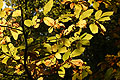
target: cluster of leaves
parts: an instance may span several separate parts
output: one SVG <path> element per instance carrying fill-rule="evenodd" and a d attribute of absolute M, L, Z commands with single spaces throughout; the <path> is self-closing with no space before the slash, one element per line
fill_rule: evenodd
<path fill-rule="evenodd" d="M 119 74 L 120 76 L 120 52 L 117 52 L 119 53 L 115 56 L 116 55 L 106 55 L 105 57 L 105 61 L 99 63 L 98 66 L 100 66 L 100 67 L 99 71 L 95 73 L 92 77 L 89 78 L 93 79 L 91 78 L 97 79 L 95 78 L 100 79 L 109 80 L 114 79 L 119 80 L 120 78 Z"/>
<path fill-rule="evenodd" d="M 90 1 L 78 0 L 62 0 L 64 1 L 58 0 L 51 0 L 47 1 L 44 3 L 44 0 L 40 2 L 39 0 L 33 1 L 32 5 L 34 6 L 30 7 L 31 1 L 27 2 L 26 0 L 20 0 L 16 1 L 14 0 L 10 3 L 15 4 L 10 8 L 2 8 L 3 6 L 3 0 L 0 0 L 0 53 L 0 63 L 6 68 L 0 68 L 1 70 L 0 74 L 4 76 L 0 77 L 3 78 L 7 75 L 4 74 L 10 73 L 6 76 L 12 75 L 15 76 L 21 76 L 26 79 L 28 78 L 31 79 L 36 79 L 40 80 L 45 79 L 51 79 L 51 75 L 55 75 L 60 77 L 58 79 L 64 78 L 66 74 L 66 69 L 72 69 L 71 74 L 72 80 L 80 79 L 80 80 L 85 78 L 88 74 L 92 74 L 92 70 L 91 72 L 90 68 L 91 67 L 86 65 L 88 64 L 81 59 L 79 59 L 79 57 L 85 50 L 86 46 L 90 45 L 90 40 L 92 39 L 93 35 L 98 33 L 100 31 L 103 35 L 105 31 L 106 33 L 106 28 L 101 24 L 105 21 L 106 21 L 110 20 L 110 16 L 113 15 L 113 11 L 102 12 L 99 8 L 101 1 L 89 0 Z M 56 12 L 51 9 L 56 9 L 56 5 L 60 6 L 61 11 L 63 10 L 63 13 L 59 14 L 57 13 L 61 13 L 58 11 Z M 89 8 L 92 3 L 94 8 L 90 9 Z M 39 2 L 44 4 L 43 7 L 39 5 Z M 63 8 L 67 5 L 69 9 Z M 85 31 L 85 29 L 89 29 L 89 32 Z M 103 1 L 104 5 L 105 4 L 107 3 Z M 41 7 L 39 9 L 38 6 L 40 6 Z M 39 10 L 43 9 L 43 11 Z"/>

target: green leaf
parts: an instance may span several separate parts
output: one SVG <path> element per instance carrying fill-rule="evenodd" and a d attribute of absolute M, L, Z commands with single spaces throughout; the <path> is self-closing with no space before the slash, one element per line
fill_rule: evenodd
<path fill-rule="evenodd" d="M 94 9 L 88 9 L 88 10 L 82 13 L 79 19 L 81 20 L 86 18 L 90 16 L 91 16 L 92 12 L 93 14 Z"/>
<path fill-rule="evenodd" d="M 49 1 L 44 7 L 44 11 L 43 12 L 45 16 L 52 8 L 53 6 L 53 0 L 49 0 Z"/>
<path fill-rule="evenodd" d="M 95 24 L 90 24 L 89 27 L 92 33 L 94 34 L 98 33 L 98 26 L 94 23 Z"/>
<path fill-rule="evenodd" d="M 106 70 L 108 71 L 105 73 L 105 80 L 111 80 L 111 76 L 113 72 L 113 68 L 112 67 Z"/>
<path fill-rule="evenodd" d="M 80 49 L 76 49 L 71 53 L 70 57 L 74 57 L 79 56 L 84 52 L 85 48 L 84 47 L 80 47 Z"/>
<path fill-rule="evenodd" d="M 28 27 L 32 26 L 32 21 L 28 19 L 24 21 L 24 24 Z"/>
<path fill-rule="evenodd" d="M 109 12 L 104 12 L 101 17 L 108 16 L 114 15 L 112 14 L 115 12 L 111 11 L 107 11 Z"/>
<path fill-rule="evenodd" d="M 101 17 L 102 13 L 102 10 L 98 10 L 95 14 L 95 19 L 97 20 Z"/>
<path fill-rule="evenodd" d="M 7 45 L 2 45 L 2 50 L 4 53 L 8 52 L 8 50 Z"/>
<path fill-rule="evenodd" d="M 94 1 L 93 6 L 94 9 L 98 10 L 98 8 L 100 4 L 98 2 Z"/>
<path fill-rule="evenodd" d="M 17 32 L 10 30 L 12 35 L 15 40 L 19 39 L 18 38 L 18 34 L 19 35 Z"/>
<path fill-rule="evenodd" d="M 53 52 L 57 52 L 58 48 L 58 45 L 56 44 L 55 43 L 52 47 Z"/>
<path fill-rule="evenodd" d="M 63 56 L 63 61 L 65 62 L 69 57 L 71 52 L 67 51 L 69 52 L 66 52 Z"/>
<path fill-rule="evenodd" d="M 60 53 L 56 53 L 55 56 L 57 59 L 61 59 L 61 54 Z"/>
<path fill-rule="evenodd" d="M 104 18 L 100 18 L 99 21 L 106 21 L 110 20 L 110 17 L 102 17 Z"/>
<path fill-rule="evenodd" d="M 0 10 L 3 6 L 3 0 L 0 0 Z"/>
<path fill-rule="evenodd" d="M 58 68 L 62 71 L 58 71 L 58 75 L 63 78 L 64 78 L 65 74 L 65 70 L 64 67 L 62 67 Z"/>
<path fill-rule="evenodd" d="M 2 61 L 2 63 L 7 64 L 7 62 L 9 58 L 7 55 Z"/>

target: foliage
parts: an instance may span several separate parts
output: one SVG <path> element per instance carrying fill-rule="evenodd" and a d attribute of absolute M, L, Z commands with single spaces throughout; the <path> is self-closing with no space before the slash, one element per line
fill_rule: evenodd
<path fill-rule="evenodd" d="M 35 80 L 33 79 L 42 80 L 44 79 L 51 80 L 55 79 L 54 75 L 59 80 L 69 78 L 73 80 L 79 79 L 81 80 L 88 76 L 88 74 L 92 74 L 92 71 L 90 70 L 90 66 L 87 65 L 87 62 L 83 61 L 80 57 L 84 52 L 86 49 L 86 47 L 90 45 L 90 41 L 94 36 L 96 34 L 100 32 L 104 35 L 105 31 L 106 33 L 106 28 L 105 28 L 103 23 L 112 19 L 109 17 L 113 15 L 115 11 L 104 11 L 100 9 L 100 5 L 103 3 L 107 9 L 109 5 L 108 3 L 113 3 L 110 1 L 101 1 L 91 0 L 87 1 L 83 0 L 32 0 L 10 0 L 12 1 L 6 0 L 4 1 L 7 5 L 13 7 L 11 8 L 2 8 L 3 6 L 3 0 L 0 0 L 0 39 L 1 43 L 0 44 L 0 67 L 1 79 L 5 79 L 6 77 L 9 79 L 14 79 L 17 75 L 18 80 L 20 79 L 24 79 Z M 107 74 L 114 68 L 109 68 L 106 73 L 105 75 L 109 75 L 110 76 L 112 74 Z M 70 72 L 69 76 L 67 73 Z M 92 8 L 91 4 L 93 4 Z M 11 76 L 9 77 L 6 76 Z"/>

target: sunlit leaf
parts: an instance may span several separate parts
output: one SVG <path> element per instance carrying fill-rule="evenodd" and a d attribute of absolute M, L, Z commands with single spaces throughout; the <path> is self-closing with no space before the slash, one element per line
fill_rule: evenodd
<path fill-rule="evenodd" d="M 11 41 L 10 37 L 6 36 L 5 37 L 5 38 L 7 42 L 11 42 Z"/>
<path fill-rule="evenodd" d="M 2 45 L 2 50 L 4 53 L 8 52 L 8 50 L 7 45 Z"/>
<path fill-rule="evenodd" d="M 64 67 L 62 67 L 58 68 L 62 71 L 58 71 L 58 75 L 63 78 L 64 78 L 65 74 L 65 70 Z"/>
<path fill-rule="evenodd" d="M 104 32 L 106 32 L 106 28 L 101 24 L 99 24 L 101 28 Z"/>
<path fill-rule="evenodd" d="M 79 20 L 79 22 L 75 25 L 78 26 L 81 28 L 85 28 L 87 24 L 86 20 Z"/>
<path fill-rule="evenodd" d="M 91 16 L 92 12 L 93 14 L 94 9 L 89 9 L 81 14 L 79 19 L 81 20 L 86 18 L 90 16 Z"/>
<path fill-rule="evenodd" d="M 57 44 L 54 44 L 52 47 L 53 52 L 57 52 L 58 46 Z"/>
<path fill-rule="evenodd" d="M 44 47 L 46 47 L 49 53 L 50 52 L 52 51 L 51 45 L 47 43 L 44 43 Z"/>
<path fill-rule="evenodd" d="M 37 21 L 37 16 L 34 16 L 32 19 L 32 24 L 35 25 L 36 25 Z"/>
<path fill-rule="evenodd" d="M 7 62 L 9 58 L 7 55 L 2 61 L 2 63 L 7 64 Z"/>
<path fill-rule="evenodd" d="M 3 54 L 1 56 L 0 54 L 0 58 L 3 58 L 7 55 Z"/>
<path fill-rule="evenodd" d="M 102 10 L 98 10 L 95 14 L 95 19 L 97 19 L 98 20 L 101 16 L 102 14 Z"/>
<path fill-rule="evenodd" d="M 67 63 L 62 66 L 65 68 L 70 68 L 71 66 L 71 64 Z"/>
<path fill-rule="evenodd" d="M 88 1 L 90 4 L 91 5 L 94 0 L 88 0 Z"/>
<path fill-rule="evenodd" d="M 0 0 L 0 10 L 3 6 L 3 0 Z"/>
<path fill-rule="evenodd" d="M 61 54 L 60 53 L 56 53 L 55 56 L 57 59 L 61 59 Z"/>
<path fill-rule="evenodd" d="M 70 43 L 69 39 L 64 39 L 64 45 L 68 47 L 71 46 L 71 41 Z"/>
<path fill-rule="evenodd" d="M 38 28 L 40 25 L 41 24 L 38 24 L 34 25 L 34 28 Z"/>
<path fill-rule="evenodd" d="M 50 27 L 48 30 L 49 33 L 52 33 L 53 29 L 53 27 Z"/>
<path fill-rule="evenodd" d="M 69 57 L 71 52 L 67 51 L 69 52 L 66 52 L 63 56 L 63 61 L 66 61 Z"/>
<path fill-rule="evenodd" d="M 100 4 L 98 2 L 94 1 L 93 6 L 94 9 L 98 10 L 98 8 Z"/>
<path fill-rule="evenodd" d="M 66 47 L 61 47 L 63 48 L 59 48 L 58 53 L 64 53 L 68 51 Z"/>
<path fill-rule="evenodd" d="M 5 17 L 6 13 L 4 11 L 0 11 L 0 17 Z M 0 4 L 1 4 L 1 3 L 0 2 Z"/>
<path fill-rule="evenodd" d="M 34 41 L 33 38 L 29 38 L 28 40 L 27 38 L 27 43 L 30 44 Z"/>
<path fill-rule="evenodd" d="M 36 80 L 43 80 L 43 77 L 41 77 Z"/>
<path fill-rule="evenodd" d="M 88 40 L 92 39 L 93 36 L 91 34 L 87 34 L 84 38 L 81 39 L 84 40 Z"/>
<path fill-rule="evenodd" d="M 45 16 L 49 11 L 50 11 L 53 6 L 53 0 L 49 0 L 49 1 L 44 7 L 44 11 L 43 12 Z"/>
<path fill-rule="evenodd" d="M 104 18 L 100 18 L 99 21 L 106 21 L 110 20 L 110 17 L 102 17 Z"/>
<path fill-rule="evenodd" d="M 12 17 L 22 16 L 21 15 L 21 10 L 15 10 L 12 15 Z"/>
<path fill-rule="evenodd" d="M 80 13 L 82 9 L 81 5 L 77 5 L 76 3 L 75 8 L 74 14 L 76 15 L 76 18 L 79 18 Z"/>
<path fill-rule="evenodd" d="M 77 66 L 82 66 L 83 65 L 83 61 L 80 59 L 75 59 L 71 60 L 71 63 Z"/>
<path fill-rule="evenodd" d="M 44 17 L 43 21 L 44 21 L 45 24 L 49 26 L 53 26 L 54 24 L 54 19 L 53 19 L 49 17 Z"/>
<path fill-rule="evenodd" d="M 32 26 L 32 21 L 28 19 L 24 21 L 24 24 L 29 27 Z"/>
<path fill-rule="evenodd" d="M 115 12 L 111 11 L 107 11 L 109 12 L 104 12 L 101 17 L 108 16 L 114 15 L 112 14 Z"/>
<path fill-rule="evenodd" d="M 74 57 L 79 56 L 84 52 L 85 48 L 84 47 L 80 47 L 80 49 L 76 49 L 71 53 L 70 57 Z"/>
<path fill-rule="evenodd" d="M 94 34 L 98 33 L 98 26 L 94 23 L 95 24 L 90 24 L 89 27 L 92 33 Z"/>
<path fill-rule="evenodd" d="M 19 39 L 18 38 L 19 33 L 18 35 L 18 33 L 11 30 L 10 30 L 12 35 L 15 40 Z"/>

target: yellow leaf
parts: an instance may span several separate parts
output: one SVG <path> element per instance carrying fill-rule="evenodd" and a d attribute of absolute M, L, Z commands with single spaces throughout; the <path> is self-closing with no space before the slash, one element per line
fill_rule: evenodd
<path fill-rule="evenodd" d="M 64 67 L 62 67 L 58 68 L 62 71 L 58 71 L 58 75 L 63 78 L 64 78 L 65 74 L 65 70 Z"/>
<path fill-rule="evenodd" d="M 98 33 L 98 26 L 94 23 L 95 24 L 90 24 L 89 27 L 92 33 L 94 34 Z"/>
<path fill-rule="evenodd" d="M 7 55 L 3 54 L 1 56 L 0 54 L 0 58 L 3 58 Z"/>
<path fill-rule="evenodd" d="M 44 7 L 44 11 L 43 12 L 45 16 L 49 11 L 50 11 L 53 6 L 53 0 L 49 0 L 49 1 Z"/>
<path fill-rule="evenodd" d="M 44 17 L 43 21 L 44 21 L 45 24 L 49 26 L 53 26 L 54 24 L 54 19 L 53 19 L 49 17 Z"/>
<path fill-rule="evenodd" d="M 101 16 L 102 14 L 102 10 L 98 10 L 95 14 L 95 19 L 97 19 L 98 20 Z"/>
<path fill-rule="evenodd" d="M 111 11 L 107 11 L 109 12 L 104 12 L 101 17 L 108 16 L 114 15 L 112 14 L 115 12 Z"/>
<path fill-rule="evenodd" d="M 6 13 L 4 11 L 0 11 L 0 15 L 1 19 L 3 17 L 5 17 Z"/>
<path fill-rule="evenodd" d="M 2 61 L 2 63 L 7 64 L 7 62 L 9 58 L 7 55 Z"/>
<path fill-rule="evenodd" d="M 88 10 L 82 13 L 79 19 L 80 20 L 87 18 L 87 17 L 91 16 L 92 12 L 93 14 L 94 9 L 88 9 Z"/>
<path fill-rule="evenodd" d="M 29 27 L 32 26 L 32 21 L 28 19 L 24 21 L 24 24 Z"/>
<path fill-rule="evenodd" d="M 81 5 L 77 5 L 76 3 L 75 8 L 74 14 L 77 15 L 74 17 L 79 18 L 80 13 L 82 9 Z"/>
<path fill-rule="evenodd" d="M 0 10 L 3 6 L 3 0 L 0 0 Z"/>
<path fill-rule="evenodd" d="M 87 20 L 79 20 L 79 22 L 75 25 L 78 26 L 81 28 L 85 28 L 87 24 L 86 21 Z"/>
<path fill-rule="evenodd" d="M 94 0 L 88 0 L 88 1 L 90 4 L 91 5 Z"/>
<path fill-rule="evenodd" d="M 22 16 L 21 15 L 21 10 L 15 10 L 12 15 L 12 17 Z"/>
<path fill-rule="evenodd" d="M 71 52 L 70 51 L 66 52 L 63 56 L 63 61 L 65 62 L 69 57 Z"/>
<path fill-rule="evenodd" d="M 100 18 L 99 21 L 105 21 L 110 20 L 110 17 L 102 17 L 104 18 Z"/>
<path fill-rule="evenodd" d="M 6 36 L 5 37 L 5 38 L 7 42 L 11 42 L 10 37 Z"/>
<path fill-rule="evenodd" d="M 15 40 L 19 39 L 18 38 L 18 33 L 11 30 L 10 30 L 12 35 Z"/>
<path fill-rule="evenodd" d="M 34 28 L 38 28 L 40 24 L 36 24 L 35 26 L 34 24 Z"/>
<path fill-rule="evenodd" d="M 53 52 L 57 52 L 58 47 L 57 44 L 54 44 L 52 47 Z"/>
<path fill-rule="evenodd" d="M 106 28 L 101 24 L 99 24 L 101 28 L 104 32 L 106 32 Z"/>
<path fill-rule="evenodd" d="M 85 48 L 84 47 L 80 47 L 80 49 L 76 49 L 71 53 L 70 57 L 74 57 L 79 56 L 84 52 Z"/>
<path fill-rule="evenodd" d="M 43 77 L 41 77 L 36 80 L 43 80 Z"/>
<path fill-rule="evenodd" d="M 68 47 L 71 46 L 71 41 L 70 43 L 69 39 L 65 39 L 64 41 L 64 45 Z"/>
<path fill-rule="evenodd" d="M 52 33 L 53 29 L 53 27 L 50 27 L 48 30 L 49 33 Z"/>
<path fill-rule="evenodd" d="M 15 61 L 16 60 L 19 60 L 20 58 L 20 57 L 16 55 L 17 56 L 14 56 Z"/>
<path fill-rule="evenodd" d="M 98 2 L 94 1 L 93 6 L 94 9 L 98 10 L 98 8 L 100 4 Z"/>
<path fill-rule="evenodd" d="M 7 45 L 2 45 L 2 50 L 4 53 L 8 52 L 8 50 Z"/>
<path fill-rule="evenodd" d="M 63 48 L 59 48 L 58 53 L 64 53 L 68 51 L 66 47 L 61 47 Z"/>
<path fill-rule="evenodd" d="M 65 68 L 70 68 L 71 66 L 72 65 L 67 63 L 62 66 Z"/>
<path fill-rule="evenodd" d="M 84 40 L 88 40 L 92 39 L 93 36 L 91 34 L 87 34 L 84 38 L 81 39 Z"/>
<path fill-rule="evenodd" d="M 76 65 L 77 66 L 82 66 L 83 62 L 81 59 L 75 59 L 71 60 L 72 64 Z"/>
<path fill-rule="evenodd" d="M 56 53 L 55 56 L 57 59 L 61 59 L 61 54 L 60 53 Z"/>

